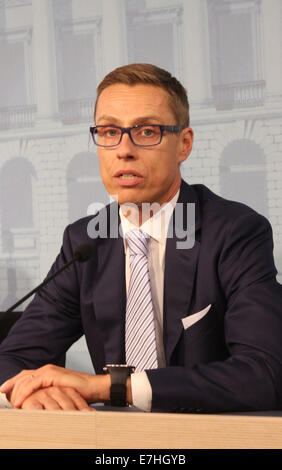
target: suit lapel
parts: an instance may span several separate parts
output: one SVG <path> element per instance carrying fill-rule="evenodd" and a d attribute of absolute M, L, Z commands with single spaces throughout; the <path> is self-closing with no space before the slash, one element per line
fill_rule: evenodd
<path fill-rule="evenodd" d="M 199 233 L 200 221 L 199 203 L 195 193 L 191 187 L 182 181 L 178 203 L 182 203 L 183 213 L 183 222 L 178 220 L 174 211 L 171 221 L 172 227 L 172 237 L 167 239 L 165 262 L 164 287 L 164 342 L 168 366 L 174 349 L 179 340 L 183 328 L 181 318 L 187 316 L 192 296 L 200 244 L 197 237 L 192 248 L 178 247 L 179 238 L 177 236 L 187 226 L 187 203 L 195 203 L 196 210 L 195 227 L 195 234 Z M 125 320 L 126 302 L 125 261 L 123 239 L 119 234 L 116 238 L 110 237 L 108 231 L 108 237 L 98 239 L 97 247 L 97 268 L 95 272 L 93 295 L 93 301 L 96 318 L 102 330 L 104 337 L 106 363 L 125 363 Z M 107 216 L 111 223 L 111 231 L 114 223 L 118 227 L 120 223 L 119 216 L 109 218 L 109 208 Z"/>
<path fill-rule="evenodd" d="M 122 237 L 118 234 L 115 238 L 108 233 L 108 237 L 99 239 L 97 249 L 97 266 L 94 284 L 93 295 L 93 301 L 96 318 L 102 330 L 104 336 L 105 352 L 106 363 L 123 363 L 125 360 L 125 350 L 124 346 L 125 328 L 126 295 L 125 274 L 125 261 L 123 241 Z M 110 219 L 111 227 L 112 232 L 113 230 L 113 224 L 118 224 L 119 227 L 119 216 L 113 216 L 110 218 L 108 213 L 108 226 Z M 114 231 L 116 235 L 119 231 Z"/>
<path fill-rule="evenodd" d="M 172 228 L 171 232 L 173 236 L 167 239 L 165 262 L 164 289 L 164 342 L 166 354 L 167 365 L 169 365 L 173 351 L 179 340 L 183 329 L 181 319 L 188 315 L 189 308 L 192 298 L 200 245 L 199 240 L 200 218 L 199 203 L 195 193 L 190 186 L 182 181 L 178 203 L 178 208 L 174 212 L 171 222 Z M 195 240 L 193 244 L 193 228 L 191 232 L 190 219 L 187 215 L 187 203 L 195 204 Z M 191 235 L 191 243 L 192 247 L 179 246 L 179 234 L 187 229 Z M 183 218 L 179 217 L 178 209 L 183 210 Z"/>

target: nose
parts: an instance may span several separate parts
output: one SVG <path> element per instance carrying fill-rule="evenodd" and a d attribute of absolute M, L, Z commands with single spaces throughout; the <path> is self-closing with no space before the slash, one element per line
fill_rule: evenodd
<path fill-rule="evenodd" d="M 136 158 L 135 154 L 136 150 L 136 146 L 132 142 L 128 133 L 123 133 L 121 141 L 117 148 L 117 157 L 120 158 Z"/>

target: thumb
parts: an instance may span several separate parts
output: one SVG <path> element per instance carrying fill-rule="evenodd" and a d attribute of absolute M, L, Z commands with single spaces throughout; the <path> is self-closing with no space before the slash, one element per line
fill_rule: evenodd
<path fill-rule="evenodd" d="M 6 381 L 1 385 L 0 390 L 1 393 L 8 393 L 12 390 L 14 385 L 13 380 L 14 379 L 10 379 Z"/>

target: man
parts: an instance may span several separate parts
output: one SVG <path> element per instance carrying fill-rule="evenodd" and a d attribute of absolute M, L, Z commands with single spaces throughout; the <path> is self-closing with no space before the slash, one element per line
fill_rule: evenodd
<path fill-rule="evenodd" d="M 115 218 L 112 209 L 116 203 L 107 207 L 99 223 L 110 221 L 106 236 L 97 236 L 97 218 L 84 218 L 66 228 L 62 249 L 51 270 L 53 272 L 67 262 L 81 243 L 92 243 L 93 257 L 84 264 L 72 266 L 37 295 L 0 348 L 0 383 L 9 379 L 1 389 L 15 407 L 53 409 L 88 409 L 88 403 L 112 401 L 112 403 L 132 404 L 144 410 L 195 411 L 204 412 L 281 409 L 282 315 L 282 287 L 276 282 L 271 227 L 266 219 L 243 204 L 224 200 L 201 185 L 190 186 L 181 180 L 180 166 L 191 152 L 193 139 L 186 93 L 181 84 L 166 71 L 147 64 L 133 64 L 116 69 L 107 75 L 98 88 L 93 135 L 98 151 L 102 179 L 107 190 L 117 201 L 121 210 Z M 59 358 L 84 332 L 96 374 L 92 375 L 68 370 L 55 365 Z M 112 227 L 121 222 L 123 236 L 109 236 Z M 148 203 L 162 207 L 156 212 L 143 210 Z M 189 209 L 195 207 L 195 218 L 192 232 Z M 103 374 L 105 364 L 114 364 L 116 369 L 109 368 L 110 374 Z M 122 367 L 126 362 L 136 367 L 135 373 Z M 182 242 L 184 232 L 189 243 Z M 156 235 L 155 226 L 162 227 Z M 114 371 L 121 374 L 118 381 Z"/>

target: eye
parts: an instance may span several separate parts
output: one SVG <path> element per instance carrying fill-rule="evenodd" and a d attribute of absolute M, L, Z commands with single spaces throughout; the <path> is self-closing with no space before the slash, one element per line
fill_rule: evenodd
<path fill-rule="evenodd" d="M 96 129 L 96 133 L 101 137 L 113 137 L 117 135 L 118 131 L 119 130 L 112 127 L 99 127 Z"/>
<path fill-rule="evenodd" d="M 150 128 L 145 128 L 144 130 L 143 128 L 142 134 L 145 136 L 151 136 L 153 134 L 153 130 Z"/>
<path fill-rule="evenodd" d="M 117 132 L 117 129 L 113 128 L 108 128 L 106 131 L 106 132 L 109 137 L 116 136 Z"/>
<path fill-rule="evenodd" d="M 157 128 L 150 126 L 145 126 L 141 128 L 140 129 L 140 133 L 142 137 L 151 137 L 157 134 Z"/>

